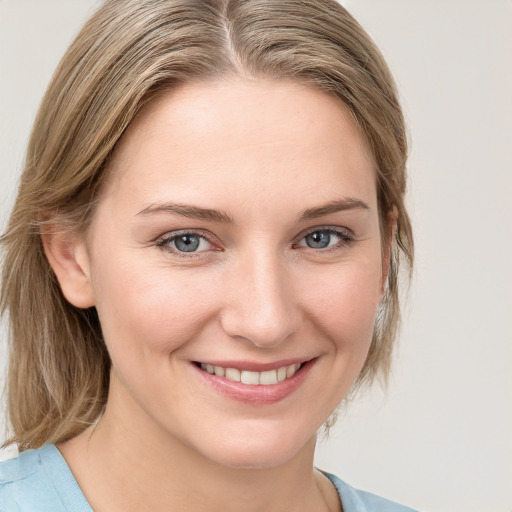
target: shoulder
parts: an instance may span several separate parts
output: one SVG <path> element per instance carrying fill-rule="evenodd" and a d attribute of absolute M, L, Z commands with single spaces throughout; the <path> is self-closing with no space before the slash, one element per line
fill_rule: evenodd
<path fill-rule="evenodd" d="M 39 449 L 23 451 L 18 457 L 0 463 L 0 512 L 35 512 L 43 511 L 62 512 L 91 510 L 81 492 L 73 476 L 61 454 L 54 445 L 48 444 Z"/>
<path fill-rule="evenodd" d="M 45 455 L 51 455 L 51 449 L 49 445 L 37 450 L 28 450 L 21 453 L 15 458 L 0 463 L 0 511 L 21 512 L 36 510 L 46 510 L 45 505 L 53 505 L 49 500 L 53 491 L 45 463 Z"/>
<path fill-rule="evenodd" d="M 368 492 L 357 489 L 349 485 L 334 475 L 324 472 L 324 473 L 335 486 L 342 502 L 344 512 L 418 512 L 413 509 Z"/>

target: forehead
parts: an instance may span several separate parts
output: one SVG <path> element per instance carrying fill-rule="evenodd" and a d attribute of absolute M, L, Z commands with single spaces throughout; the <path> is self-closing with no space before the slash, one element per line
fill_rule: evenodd
<path fill-rule="evenodd" d="M 282 192 L 284 187 L 302 193 L 316 193 L 318 201 L 330 200 L 333 185 L 345 196 L 364 195 L 366 202 L 375 195 L 375 175 L 372 157 L 364 137 L 346 106 L 334 97 L 311 87 L 290 81 L 234 79 L 213 82 L 186 84 L 161 94 L 150 103 L 131 124 L 116 148 L 110 166 L 112 172 L 111 191 L 120 190 L 150 202 L 160 193 L 180 194 L 179 200 L 186 201 L 210 194 L 219 186 L 231 195 Z"/>

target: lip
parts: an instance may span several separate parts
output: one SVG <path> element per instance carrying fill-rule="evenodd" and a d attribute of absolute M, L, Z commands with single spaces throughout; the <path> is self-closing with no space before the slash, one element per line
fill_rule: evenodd
<path fill-rule="evenodd" d="M 204 363 L 222 367 L 261 372 L 276 369 L 293 364 L 302 364 L 301 368 L 290 378 L 272 385 L 248 385 L 241 382 L 236 382 L 204 371 L 195 363 L 190 364 L 205 384 L 217 392 L 235 401 L 253 405 L 268 405 L 281 401 L 296 391 L 300 386 L 316 362 L 316 358 L 308 360 L 300 359 L 290 359 L 269 363 L 259 363 L 247 361 L 204 361 Z"/>
<path fill-rule="evenodd" d="M 225 368 L 235 368 L 235 369 L 259 372 L 274 370 L 295 364 L 304 364 L 312 359 L 298 358 L 291 358 L 267 363 L 262 363 L 246 360 L 233 361 L 223 360 L 203 360 L 196 362 L 199 363 L 208 364 Z"/>

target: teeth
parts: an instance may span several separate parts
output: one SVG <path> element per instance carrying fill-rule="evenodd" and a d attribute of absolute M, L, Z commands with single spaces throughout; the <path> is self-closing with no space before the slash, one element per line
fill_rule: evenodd
<path fill-rule="evenodd" d="M 277 376 L 277 370 L 273 370 L 269 371 L 261 372 L 259 376 L 259 383 L 263 385 L 266 385 L 277 384 L 278 381 Z"/>
<path fill-rule="evenodd" d="M 246 371 L 242 371 L 241 373 L 240 380 L 242 383 L 251 385 L 255 385 L 259 384 L 259 374 L 258 372 Z"/>
<path fill-rule="evenodd" d="M 202 363 L 201 368 L 211 374 L 222 377 L 235 382 L 241 382 L 248 385 L 273 385 L 292 377 L 301 366 L 301 364 L 294 364 L 274 370 L 258 372 L 243 370 L 242 371 L 232 368 L 225 368 Z"/>
<path fill-rule="evenodd" d="M 225 371 L 225 377 L 229 380 L 235 381 L 236 382 L 240 382 L 241 378 L 241 373 L 238 369 L 228 368 Z"/>
<path fill-rule="evenodd" d="M 286 378 L 288 378 L 292 377 L 295 373 L 297 368 L 296 369 L 296 365 L 291 365 L 286 368 Z"/>

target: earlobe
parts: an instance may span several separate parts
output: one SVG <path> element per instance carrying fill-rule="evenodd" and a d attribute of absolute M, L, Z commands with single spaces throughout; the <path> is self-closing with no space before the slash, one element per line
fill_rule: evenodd
<path fill-rule="evenodd" d="M 91 307 L 95 305 L 89 270 L 89 259 L 85 244 L 81 238 L 74 236 L 68 232 L 54 230 L 52 225 L 52 228 L 47 227 L 43 229 L 42 238 L 45 253 L 50 265 L 58 280 L 63 294 L 68 301 L 76 307 L 84 309 Z"/>

